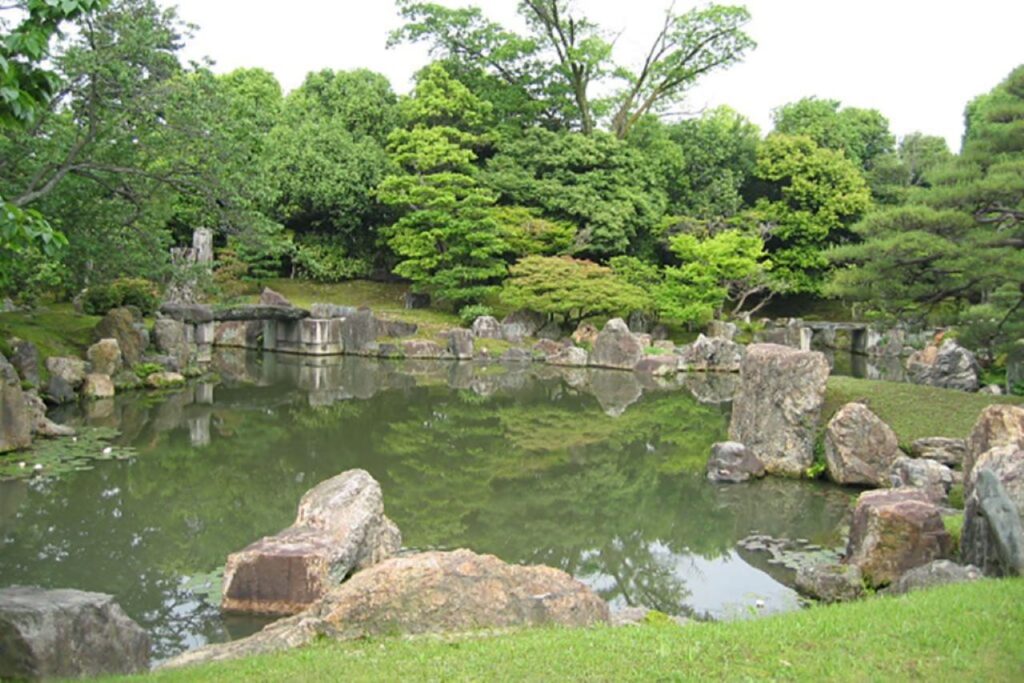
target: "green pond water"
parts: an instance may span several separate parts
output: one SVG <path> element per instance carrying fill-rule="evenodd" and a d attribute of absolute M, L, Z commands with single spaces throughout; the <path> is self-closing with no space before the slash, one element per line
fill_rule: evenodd
<path fill-rule="evenodd" d="M 681 376 L 666 383 L 624 372 L 552 368 L 548 366 L 370 360 L 355 358 L 312 359 L 270 354 L 219 352 L 213 364 L 222 381 L 163 395 L 131 394 L 55 414 L 56 419 L 74 424 L 116 427 L 122 434 L 117 443 L 135 448 L 132 459 L 94 463 L 93 469 L 50 478 L 0 482 L 0 585 L 31 584 L 108 592 L 152 635 L 157 659 L 203 644 L 249 634 L 263 622 L 219 615 L 218 573 L 228 554 L 291 524 L 300 495 L 317 483 L 350 468 L 365 468 L 382 484 L 386 513 L 399 525 L 407 550 L 468 548 L 516 563 L 539 563 L 563 569 L 592 587 L 615 608 L 641 606 L 698 618 L 733 618 L 797 608 L 799 598 L 784 584 L 785 570 L 735 546 L 738 540 L 756 532 L 834 547 L 851 500 L 849 492 L 816 484 L 776 480 L 721 486 L 705 481 L 704 466 L 711 443 L 725 438 L 734 377 Z"/>

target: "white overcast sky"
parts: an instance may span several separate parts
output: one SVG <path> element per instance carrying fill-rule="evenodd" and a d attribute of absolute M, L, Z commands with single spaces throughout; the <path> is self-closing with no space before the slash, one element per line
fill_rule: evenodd
<path fill-rule="evenodd" d="M 992 88 L 1024 59 L 1024 0 L 1011 0 L 747 0 L 753 19 L 747 30 L 760 45 L 739 66 L 707 77 L 689 96 L 684 109 L 694 111 L 722 104 L 730 105 L 768 131 L 771 126 L 771 110 L 780 105 L 810 95 L 841 100 L 844 105 L 878 109 L 890 119 L 892 131 L 899 136 L 918 130 L 946 137 L 954 151 L 958 150 L 966 101 Z M 369 68 L 387 75 L 398 93 L 409 91 L 411 74 L 428 61 L 424 47 L 384 48 L 388 32 L 402 24 L 391 0 L 163 0 L 178 7 L 182 18 L 201 28 L 184 53 L 189 58 L 211 57 L 219 73 L 242 67 L 262 67 L 274 73 L 286 91 L 298 86 L 310 70 Z M 617 37 L 616 56 L 621 62 L 634 63 L 640 59 L 670 0 L 577 0 L 578 9 Z M 477 0 L 488 16 L 511 27 L 520 26 L 514 0 Z M 452 6 L 471 4 L 457 0 L 434 0 Z M 677 12 L 697 4 L 677 0 Z"/>

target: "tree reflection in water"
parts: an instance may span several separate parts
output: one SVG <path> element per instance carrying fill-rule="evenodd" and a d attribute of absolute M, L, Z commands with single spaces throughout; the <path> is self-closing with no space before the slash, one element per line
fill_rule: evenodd
<path fill-rule="evenodd" d="M 749 587 L 771 581 L 731 552 L 737 540 L 754 531 L 831 543 L 850 499 L 843 492 L 811 484 L 774 480 L 724 487 L 706 483 L 702 471 L 711 444 L 725 437 L 729 381 L 691 377 L 665 382 L 612 371 L 429 362 L 390 362 L 353 358 L 318 359 L 220 352 L 214 365 L 224 382 L 158 397 L 135 393 L 61 418 L 118 427 L 139 456 L 128 462 L 105 462 L 57 481 L 0 482 L 0 573 L 4 584 L 27 583 L 111 592 L 155 637 L 157 656 L 251 632 L 253 620 L 224 621 L 215 606 L 185 585 L 190 578 L 216 571 L 229 553 L 290 524 L 300 495 L 318 482 L 348 468 L 363 467 L 382 483 L 388 515 L 401 527 L 405 546 L 417 549 L 466 547 L 517 563 L 539 563 L 561 568 L 588 583 L 615 606 L 643 606 L 674 614 L 718 617 L 728 612 L 727 602 L 744 600 Z"/>

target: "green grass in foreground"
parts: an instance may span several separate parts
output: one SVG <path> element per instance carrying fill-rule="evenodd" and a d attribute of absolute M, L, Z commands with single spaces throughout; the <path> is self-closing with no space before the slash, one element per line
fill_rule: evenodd
<path fill-rule="evenodd" d="M 1016 579 L 951 586 L 897 598 L 878 598 L 850 604 L 818 607 L 770 618 L 718 624 L 670 625 L 576 630 L 536 629 L 495 636 L 430 637 L 379 639 L 344 644 L 325 642 L 293 652 L 165 672 L 145 677 L 151 681 L 520 680 L 855 680 L 1001 681 L 1024 680 L 1024 580 Z"/>
<path fill-rule="evenodd" d="M 976 394 L 905 383 L 898 383 L 834 376 L 829 378 L 823 417 L 825 423 L 846 402 L 866 399 L 870 409 L 896 432 L 901 446 L 907 447 L 918 438 L 936 436 L 955 438 L 966 438 L 982 410 L 988 405 L 996 403 L 1009 403 L 1024 404 L 1024 398 Z"/>

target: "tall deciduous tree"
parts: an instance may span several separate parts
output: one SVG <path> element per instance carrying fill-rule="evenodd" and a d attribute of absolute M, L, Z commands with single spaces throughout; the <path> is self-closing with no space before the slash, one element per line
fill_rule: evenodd
<path fill-rule="evenodd" d="M 501 238 L 501 229 L 490 213 L 497 196 L 476 181 L 474 148 L 482 141 L 477 131 L 486 116 L 487 106 L 447 73 L 441 65 L 435 64 L 421 72 L 414 94 L 402 104 L 408 126 L 392 132 L 388 148 L 403 172 L 387 176 L 380 184 L 378 194 L 382 202 L 408 211 L 389 230 L 388 243 L 400 260 L 393 272 L 411 280 L 417 290 L 429 292 L 458 306 L 478 301 L 495 289 L 507 270 L 503 257 L 509 248 Z"/>
<path fill-rule="evenodd" d="M 821 147 L 841 151 L 852 161 L 865 170 L 870 169 L 878 156 L 892 152 L 895 144 L 895 137 L 890 133 L 888 120 L 877 110 L 848 107 L 842 108 L 839 100 L 821 99 L 810 97 L 780 107 L 774 113 L 775 131 L 789 135 L 803 135 L 809 137 Z"/>
<path fill-rule="evenodd" d="M 844 239 L 847 226 L 866 212 L 872 204 L 869 189 L 857 166 L 840 151 L 819 147 L 810 137 L 774 133 L 765 140 L 758 151 L 755 175 L 760 182 L 759 193 L 751 217 L 758 221 L 774 266 L 774 275 L 791 292 L 820 292 L 829 263 L 826 248 Z"/>

